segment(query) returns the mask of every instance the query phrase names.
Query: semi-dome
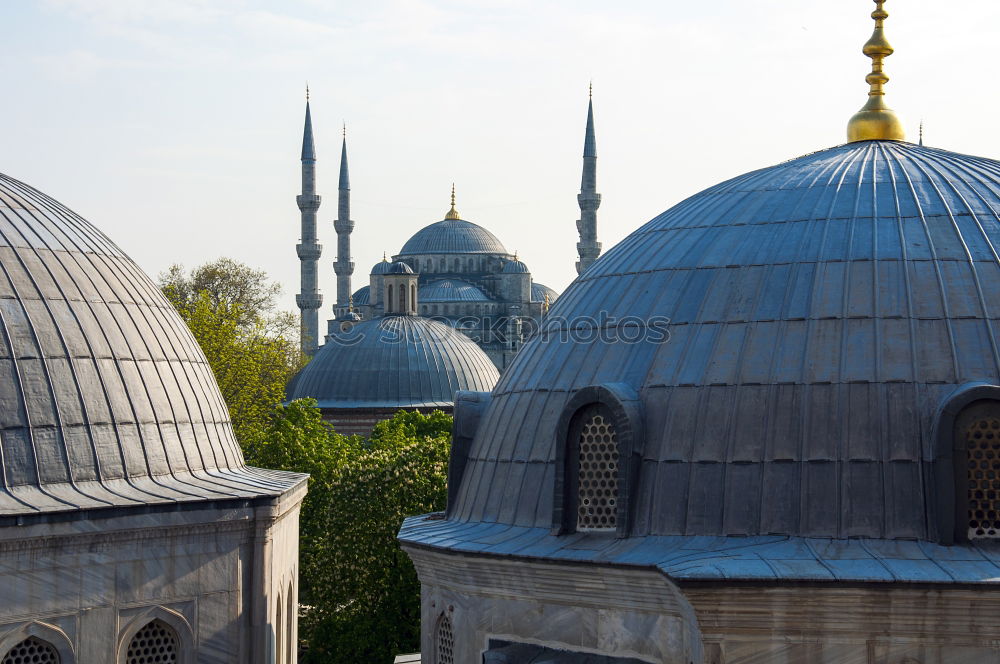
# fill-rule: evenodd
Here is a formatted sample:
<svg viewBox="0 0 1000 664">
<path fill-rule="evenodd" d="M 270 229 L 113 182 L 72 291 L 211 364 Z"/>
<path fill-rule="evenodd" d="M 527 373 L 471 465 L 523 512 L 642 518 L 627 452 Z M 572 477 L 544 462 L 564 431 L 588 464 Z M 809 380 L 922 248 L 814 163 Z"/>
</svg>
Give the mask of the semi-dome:
<svg viewBox="0 0 1000 664">
<path fill-rule="evenodd" d="M 530 271 L 525 263 L 515 258 L 516 259 L 505 262 L 502 268 L 502 273 L 507 274 L 522 274 L 529 273 Z"/>
<path fill-rule="evenodd" d="M 444 407 L 453 405 L 455 392 L 461 390 L 491 390 L 498 378 L 497 369 L 487 356 L 474 342 L 445 324 L 422 317 L 393 315 L 362 322 L 345 331 L 330 336 L 310 362 L 291 383 L 288 390 L 288 399 L 309 397 L 317 399 L 319 408 L 373 408 Z"/>
<path fill-rule="evenodd" d="M 607 253 L 571 285 L 553 307 L 542 332 L 523 347 L 497 385 L 469 449 L 467 465 L 448 514 L 461 521 L 493 521 L 548 529 L 555 520 L 559 449 L 572 409 L 590 397 L 618 405 L 619 433 L 635 445 L 622 462 L 633 464 L 621 488 L 631 535 L 783 535 L 946 540 L 955 480 L 951 470 L 951 430 L 939 437 L 941 413 L 1000 382 L 1000 216 L 1000 162 L 894 141 L 864 141 L 835 147 L 734 178 L 696 194 L 648 222 Z M 608 344 L 597 330 L 619 335 Z"/>
<path fill-rule="evenodd" d="M 431 254 L 491 254 L 508 255 L 507 251 L 499 239 L 486 229 L 474 223 L 459 219 L 446 219 L 425 227 L 412 236 L 404 245 L 398 256 L 407 256 Z"/>
<path fill-rule="evenodd" d="M 558 299 L 559 295 L 556 291 L 545 285 L 535 282 L 531 283 L 531 302 L 545 302 L 547 296 L 550 304 L 552 304 Z"/>
<path fill-rule="evenodd" d="M 443 302 L 483 302 L 490 301 L 489 297 L 473 284 L 458 279 L 442 279 L 428 283 L 418 289 L 418 299 L 420 303 Z"/>
<path fill-rule="evenodd" d="M 370 305 L 370 285 L 367 285 L 353 292 L 352 299 L 355 306 Z"/>
<path fill-rule="evenodd" d="M 88 222 L 48 196 L 12 178 L 0 174 L 0 260 L 4 275 L 0 280 L 0 313 L 3 323 L 0 353 L 0 516 L 71 511 L 85 509 L 279 495 L 306 479 L 301 475 L 248 468 L 232 431 L 228 412 L 209 365 L 186 325 L 157 287 L 124 252 Z"/>
</svg>

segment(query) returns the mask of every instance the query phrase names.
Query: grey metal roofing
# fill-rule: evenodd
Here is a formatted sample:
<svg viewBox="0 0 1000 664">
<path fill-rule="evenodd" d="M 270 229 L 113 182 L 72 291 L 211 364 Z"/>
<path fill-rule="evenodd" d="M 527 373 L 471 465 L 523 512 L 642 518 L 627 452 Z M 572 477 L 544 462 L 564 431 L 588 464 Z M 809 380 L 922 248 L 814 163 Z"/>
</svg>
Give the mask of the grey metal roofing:
<svg viewBox="0 0 1000 664">
<path fill-rule="evenodd" d="M 505 371 L 478 428 L 452 512 L 456 520 L 547 527 L 552 523 L 558 416 L 573 394 L 586 386 L 617 383 L 635 390 L 645 410 L 639 477 L 626 498 L 634 511 L 633 535 L 787 536 L 938 540 L 934 471 L 936 411 L 958 387 L 979 382 L 1000 385 L 1000 162 L 903 142 L 852 142 L 731 179 L 688 198 L 639 228 L 598 260 L 566 290 L 549 312 L 546 331 L 527 342 Z M 670 320 L 665 341 L 648 324 L 656 315 Z M 615 325 L 627 317 L 637 317 L 640 334 Z M 603 315 L 608 336 L 590 332 Z M 637 341 L 607 343 L 617 333 Z M 569 341 L 568 331 L 588 340 Z"/>
<path fill-rule="evenodd" d="M 482 350 L 471 340 L 447 325 L 422 317 L 392 315 L 359 323 L 347 331 L 332 335 L 304 369 L 297 375 L 288 388 L 288 399 L 314 397 L 321 408 L 452 406 L 457 390 L 489 391 L 498 379 L 497 369 Z"/>
<path fill-rule="evenodd" d="M 560 295 L 555 290 L 537 282 L 533 282 L 531 285 L 531 302 L 545 302 L 545 296 L 548 295 L 550 304 L 554 304 Z"/>
<path fill-rule="evenodd" d="M 353 293 L 352 297 L 354 305 L 357 306 L 370 304 L 370 285 L 366 285 Z"/>
<path fill-rule="evenodd" d="M 554 536 L 549 528 L 520 526 L 497 523 L 474 523 L 427 519 L 419 515 L 405 520 L 398 537 L 409 544 L 491 556 L 542 558 L 569 561 L 589 560 L 607 564 L 656 567 L 675 581 L 819 581 L 877 583 L 907 583 L 1000 585 L 1000 547 L 991 544 L 951 546 L 947 547 L 923 541 L 811 538 L 774 535 L 741 537 L 729 536 L 655 536 L 621 539 L 612 536 L 581 533 Z"/>
<path fill-rule="evenodd" d="M 458 279 L 443 279 L 427 283 L 418 289 L 418 303 L 435 302 L 483 302 L 490 301 L 489 297 L 473 284 Z"/>
<path fill-rule="evenodd" d="M 502 268 L 502 273 L 509 274 L 528 273 L 530 272 L 526 264 L 519 260 L 516 259 L 505 262 Z"/>
<path fill-rule="evenodd" d="M 444 220 L 425 227 L 412 236 L 404 245 L 398 255 L 403 256 L 456 253 L 461 254 L 493 254 L 508 255 L 506 248 L 490 231 L 474 223 L 460 220 Z"/>
<path fill-rule="evenodd" d="M 87 221 L 48 196 L 8 176 L 0 175 L 0 476 L 0 515 L 64 512 L 86 509 L 278 495 L 305 481 L 304 475 L 248 468 L 231 429 L 228 412 L 207 361 L 186 326 L 155 285 L 118 247 Z"/>
</svg>

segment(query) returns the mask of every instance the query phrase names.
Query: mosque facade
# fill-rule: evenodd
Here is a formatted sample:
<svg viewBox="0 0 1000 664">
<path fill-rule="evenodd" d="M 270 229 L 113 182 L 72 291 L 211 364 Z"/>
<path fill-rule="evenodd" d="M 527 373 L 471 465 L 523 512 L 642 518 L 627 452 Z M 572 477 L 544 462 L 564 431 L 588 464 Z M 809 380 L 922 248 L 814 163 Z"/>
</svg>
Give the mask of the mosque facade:
<svg viewBox="0 0 1000 664">
<path fill-rule="evenodd" d="M 446 513 L 407 518 L 398 536 L 421 578 L 422 661 L 426 664 L 483 663 L 716 664 L 980 664 L 1000 659 L 1000 162 L 907 143 L 897 117 L 885 106 L 883 59 L 893 51 L 883 35 L 884 0 L 875 0 L 876 29 L 863 52 L 873 60 L 868 104 L 849 122 L 848 143 L 733 178 L 688 198 L 645 224 L 585 270 L 552 308 L 555 321 L 591 320 L 600 310 L 617 319 L 640 316 L 615 344 L 596 336 L 571 342 L 550 328 L 527 342 L 491 392 L 457 394 Z M 669 319 L 665 332 L 651 323 Z"/>
<path fill-rule="evenodd" d="M 338 191 L 338 215 L 334 225 L 337 236 L 337 257 L 333 264 L 337 279 L 337 300 L 333 307 L 334 318 L 328 321 L 323 342 L 336 332 L 340 322 L 352 312 L 367 321 L 386 315 L 384 275 L 393 262 L 405 263 L 417 275 L 419 304 L 416 314 L 446 323 L 475 342 L 501 371 L 505 368 L 559 296 L 556 291 L 535 281 L 529 268 L 489 230 L 461 217 L 456 207 L 453 185 L 451 206 L 444 218 L 417 231 L 390 260 L 387 256 L 369 270 L 368 285 L 352 289 L 353 262 L 349 240 L 355 224 L 350 218 L 350 185 L 345 134 L 342 146 Z M 301 311 L 303 351 L 310 355 L 316 352 L 320 338 L 318 311 L 322 303 L 317 277 L 322 247 L 317 243 L 316 220 L 320 199 L 315 193 L 315 151 L 310 109 L 307 103 L 302 155 L 302 193 L 296 198 L 301 212 L 302 238 L 297 250 L 301 262 L 302 288 L 297 300 Z M 585 271 L 600 254 L 601 245 L 597 240 L 597 210 L 601 201 L 596 189 L 596 145 L 592 99 L 588 105 L 581 186 L 578 202 L 581 212 L 577 225 L 579 237 L 577 271 Z"/>
<path fill-rule="evenodd" d="M 234 436 L 227 409 L 206 359 L 185 324 L 154 283 L 99 230 L 52 198 L 15 179 L 0 174 L 0 435 L 0 661 L 4 664 L 289 664 L 296 661 L 299 507 L 306 491 L 306 475 L 249 468 Z"/>
</svg>

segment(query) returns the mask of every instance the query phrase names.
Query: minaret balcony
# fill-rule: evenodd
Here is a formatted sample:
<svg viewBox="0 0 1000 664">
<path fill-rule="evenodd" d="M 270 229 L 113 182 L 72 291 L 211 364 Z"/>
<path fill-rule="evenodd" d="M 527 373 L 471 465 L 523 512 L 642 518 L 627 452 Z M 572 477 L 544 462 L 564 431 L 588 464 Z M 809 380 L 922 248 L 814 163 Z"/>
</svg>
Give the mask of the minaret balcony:
<svg viewBox="0 0 1000 664">
<path fill-rule="evenodd" d="M 587 192 L 589 193 L 581 193 L 577 195 L 578 202 L 581 209 L 596 209 L 600 206 L 601 200 L 601 194 Z"/>
<path fill-rule="evenodd" d="M 301 243 L 296 245 L 296 251 L 300 260 L 318 260 L 322 253 L 322 245 L 317 243 Z"/>
<path fill-rule="evenodd" d="M 318 309 L 322 306 L 323 296 L 320 294 L 296 294 L 296 301 L 298 308 L 307 310 Z"/>
<path fill-rule="evenodd" d="M 342 220 L 338 219 L 334 221 L 334 228 L 337 233 L 351 233 L 355 226 L 355 222 L 352 220 Z"/>
<path fill-rule="evenodd" d="M 334 261 L 333 266 L 336 275 L 350 275 L 354 273 L 355 263 L 351 261 Z"/>
<path fill-rule="evenodd" d="M 321 196 L 316 194 L 301 194 L 296 197 L 296 201 L 300 211 L 315 211 L 320 207 L 321 201 Z"/>
</svg>

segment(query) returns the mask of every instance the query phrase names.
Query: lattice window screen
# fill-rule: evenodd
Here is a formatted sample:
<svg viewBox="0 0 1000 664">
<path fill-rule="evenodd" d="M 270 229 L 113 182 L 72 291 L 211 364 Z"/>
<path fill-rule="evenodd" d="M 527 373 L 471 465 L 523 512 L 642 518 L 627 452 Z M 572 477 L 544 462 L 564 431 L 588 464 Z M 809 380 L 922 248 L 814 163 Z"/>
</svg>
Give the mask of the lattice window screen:
<svg viewBox="0 0 1000 664">
<path fill-rule="evenodd" d="M 577 531 L 614 530 L 617 525 L 619 452 L 615 428 L 609 418 L 599 410 L 586 416 L 581 426 L 579 446 L 577 513 Z"/>
<path fill-rule="evenodd" d="M 126 664 L 175 664 L 178 660 L 179 643 L 176 634 L 170 627 L 158 620 L 155 620 L 146 625 L 135 634 L 128 648 L 126 658 Z"/>
<path fill-rule="evenodd" d="M 436 638 L 437 652 L 437 664 L 454 664 L 454 638 L 452 624 L 448 616 L 442 616 L 438 623 Z"/>
<path fill-rule="evenodd" d="M 968 422 L 963 429 L 967 453 L 967 493 L 969 526 L 968 531 L 968 539 L 1000 538 L 1000 412 L 1000 408 L 994 407 L 992 415 L 987 415 L 980 410 L 980 416 Z"/>
<path fill-rule="evenodd" d="M 1 664 L 59 664 L 61 660 L 57 651 L 53 646 L 35 637 L 29 637 L 14 646 L 4 657 Z"/>
</svg>

